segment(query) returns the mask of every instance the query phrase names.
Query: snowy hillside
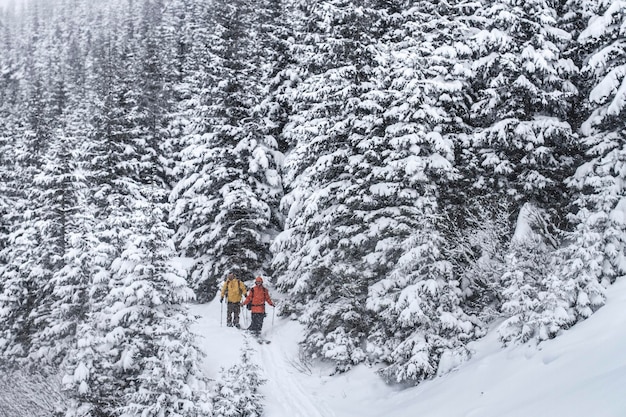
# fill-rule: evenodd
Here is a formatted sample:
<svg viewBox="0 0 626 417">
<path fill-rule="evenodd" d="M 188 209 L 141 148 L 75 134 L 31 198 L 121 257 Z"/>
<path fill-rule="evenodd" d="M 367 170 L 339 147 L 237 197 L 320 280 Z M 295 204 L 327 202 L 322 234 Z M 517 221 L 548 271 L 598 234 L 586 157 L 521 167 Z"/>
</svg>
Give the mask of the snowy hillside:
<svg viewBox="0 0 626 417">
<path fill-rule="evenodd" d="M 297 342 L 300 330 L 299 324 L 276 317 L 273 324 L 271 309 L 264 325 L 264 333 L 273 343 L 266 345 L 254 344 L 256 362 L 264 371 L 267 382 L 262 388 L 266 405 L 264 417 L 376 417 L 380 416 L 397 417 L 429 416 L 446 417 L 626 417 L 626 318 L 626 281 L 622 280 L 610 288 L 607 304 L 599 312 L 556 339 L 547 342 L 538 347 L 526 346 L 501 349 L 493 332 L 472 346 L 474 357 L 459 369 L 414 388 L 399 390 L 385 385 L 375 374 L 373 369 L 362 366 L 339 376 L 329 377 L 329 370 L 322 366 L 310 366 L 298 360 Z M 201 315 L 196 329 L 203 337 L 200 343 L 208 356 L 204 366 L 211 377 L 217 377 L 221 366 L 228 368 L 237 361 L 245 338 L 239 330 L 220 326 L 220 303 L 213 302 L 195 307 L 193 313 Z"/>
<path fill-rule="evenodd" d="M 626 331 L 626 281 L 622 280 L 610 288 L 607 305 L 589 319 L 577 325 L 563 335 L 536 348 L 528 346 L 500 349 L 494 332 L 472 346 L 475 353 L 473 358 L 456 371 L 426 382 L 415 388 L 400 390 L 385 385 L 372 369 L 362 366 L 340 376 L 329 376 L 330 369 L 320 365 L 312 366 L 299 361 L 297 343 L 301 329 L 297 323 L 275 317 L 273 326 L 271 310 L 263 328 L 271 344 L 263 345 L 253 344 L 256 354 L 253 359 L 264 371 L 267 382 L 261 390 L 265 398 L 265 417 L 411 417 L 418 416 L 453 417 L 626 417 Z M 195 328 L 202 337 L 200 344 L 206 353 L 205 370 L 212 378 L 218 378 L 221 367 L 227 368 L 238 362 L 245 337 L 241 331 L 220 326 L 220 303 L 212 303 L 193 306 L 193 312 L 200 316 Z M 24 417 L 23 410 L 29 410 L 30 415 L 46 415 L 43 410 L 51 410 L 58 395 L 45 383 L 33 388 L 39 381 L 23 382 L 9 385 L 5 374 L 0 381 L 0 417 Z"/>
</svg>

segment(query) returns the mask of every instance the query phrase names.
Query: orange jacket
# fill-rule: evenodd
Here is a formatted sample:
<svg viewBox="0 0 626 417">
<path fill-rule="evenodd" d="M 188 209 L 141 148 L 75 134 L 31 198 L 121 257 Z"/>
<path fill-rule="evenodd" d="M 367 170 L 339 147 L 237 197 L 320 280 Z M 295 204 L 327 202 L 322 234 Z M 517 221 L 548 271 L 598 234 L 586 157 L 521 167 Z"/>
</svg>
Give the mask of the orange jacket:
<svg viewBox="0 0 626 417">
<path fill-rule="evenodd" d="M 246 298 L 242 304 L 246 305 L 251 302 L 251 313 L 265 313 L 265 302 L 272 306 L 275 306 L 269 295 L 269 291 L 264 286 L 260 285 L 256 285 L 250 289 Z"/>
</svg>

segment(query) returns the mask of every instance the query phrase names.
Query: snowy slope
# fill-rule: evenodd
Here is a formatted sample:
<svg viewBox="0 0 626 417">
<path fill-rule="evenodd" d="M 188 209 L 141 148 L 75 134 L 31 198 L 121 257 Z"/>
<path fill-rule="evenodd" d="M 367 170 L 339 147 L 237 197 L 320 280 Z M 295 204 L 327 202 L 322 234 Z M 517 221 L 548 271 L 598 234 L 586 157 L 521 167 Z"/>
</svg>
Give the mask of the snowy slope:
<svg viewBox="0 0 626 417">
<path fill-rule="evenodd" d="M 267 382 L 262 389 L 266 402 L 265 417 L 341 417 L 345 416 L 374 417 L 380 416 L 399 417 L 427 416 L 446 417 L 626 417 L 626 280 L 615 284 L 610 290 L 607 305 L 590 318 L 554 340 L 548 341 L 539 347 L 525 346 L 501 349 L 493 332 L 472 346 L 475 356 L 456 371 L 413 388 L 400 390 L 384 385 L 372 369 L 361 366 L 346 374 L 331 377 L 329 367 L 308 365 L 299 360 L 297 345 L 301 329 L 297 323 L 275 317 L 273 326 L 271 307 L 263 331 L 273 342 L 267 345 L 253 344 L 257 354 L 254 359 L 265 371 Z M 220 326 L 220 304 L 216 301 L 205 305 L 193 306 L 193 312 L 201 317 L 195 330 L 202 336 L 201 344 L 207 355 L 205 367 L 211 377 L 218 377 L 219 367 L 228 367 L 237 361 L 244 338 L 239 330 Z"/>
</svg>

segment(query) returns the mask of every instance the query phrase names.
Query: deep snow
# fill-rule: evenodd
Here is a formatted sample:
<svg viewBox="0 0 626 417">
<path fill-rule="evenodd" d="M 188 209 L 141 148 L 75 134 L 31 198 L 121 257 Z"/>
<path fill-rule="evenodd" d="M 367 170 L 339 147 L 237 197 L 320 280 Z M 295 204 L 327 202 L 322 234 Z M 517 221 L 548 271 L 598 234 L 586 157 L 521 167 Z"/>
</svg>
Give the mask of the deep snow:
<svg viewBox="0 0 626 417">
<path fill-rule="evenodd" d="M 537 346 L 531 345 L 501 348 L 494 330 L 485 338 L 471 345 L 474 355 L 472 359 L 450 373 L 425 382 L 417 387 L 402 390 L 388 386 L 376 375 L 374 368 L 359 366 L 345 374 L 330 376 L 332 369 L 328 365 L 305 363 L 299 357 L 297 349 L 302 327 L 296 322 L 274 316 L 269 306 L 263 332 L 273 343 L 264 345 L 252 344 L 256 352 L 254 358 L 264 371 L 267 381 L 261 390 L 265 397 L 265 417 L 380 417 L 413 417 L 417 416 L 456 417 L 626 417 L 626 279 L 610 287 L 607 304 L 589 319 L 577 325 L 557 338 Z M 228 368 L 238 360 L 245 339 L 241 330 L 220 326 L 220 304 L 218 299 L 212 303 L 192 306 L 192 312 L 200 316 L 195 331 L 201 336 L 200 343 L 207 356 L 204 366 L 210 377 L 219 378 L 220 367 Z M 242 325 L 250 321 L 245 310 Z"/>
</svg>

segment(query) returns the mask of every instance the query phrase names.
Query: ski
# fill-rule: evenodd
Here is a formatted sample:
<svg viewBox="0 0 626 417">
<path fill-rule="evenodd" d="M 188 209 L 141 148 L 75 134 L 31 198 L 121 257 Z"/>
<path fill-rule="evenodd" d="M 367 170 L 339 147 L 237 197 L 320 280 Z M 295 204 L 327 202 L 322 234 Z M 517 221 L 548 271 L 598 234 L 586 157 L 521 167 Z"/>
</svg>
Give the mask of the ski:
<svg viewBox="0 0 626 417">
<path fill-rule="evenodd" d="M 267 339 L 262 336 L 260 335 L 262 334 L 256 334 L 252 333 L 251 335 L 256 339 L 259 344 L 269 344 L 270 342 L 271 341 Z"/>
<path fill-rule="evenodd" d="M 257 334 L 253 332 L 246 332 L 246 336 L 254 338 L 259 344 L 268 344 L 272 342 L 270 340 L 265 338 L 259 334 Z"/>
</svg>

